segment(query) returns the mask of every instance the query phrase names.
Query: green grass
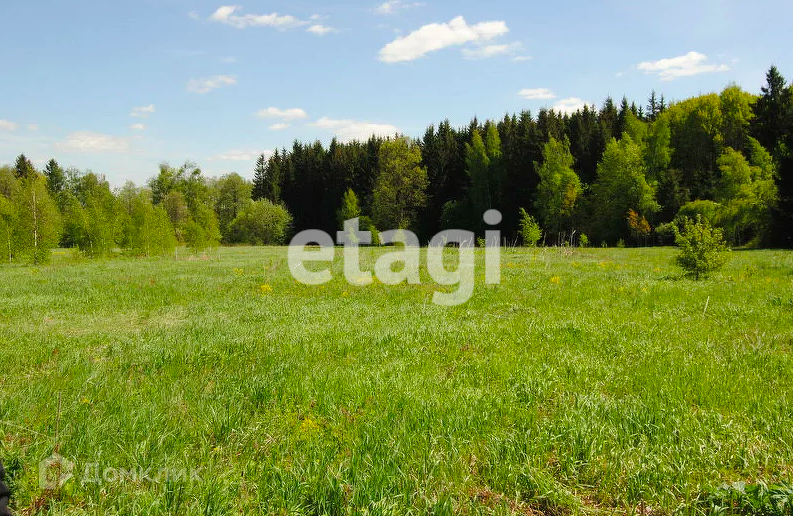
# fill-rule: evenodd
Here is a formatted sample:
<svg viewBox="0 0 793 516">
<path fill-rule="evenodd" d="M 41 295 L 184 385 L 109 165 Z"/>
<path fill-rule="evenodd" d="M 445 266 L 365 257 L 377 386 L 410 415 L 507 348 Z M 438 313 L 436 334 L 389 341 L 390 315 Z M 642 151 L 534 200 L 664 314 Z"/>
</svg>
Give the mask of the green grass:
<svg viewBox="0 0 793 516">
<path fill-rule="evenodd" d="M 15 508 L 22 514 L 428 514 L 694 513 L 706 509 L 713 492 L 726 482 L 791 482 L 793 467 L 793 252 L 735 251 L 725 269 L 704 282 L 689 281 L 672 265 L 673 249 L 505 250 L 501 286 L 484 286 L 481 254 L 474 297 L 466 304 L 448 309 L 429 302 L 435 285 L 351 286 L 344 281 L 339 251 L 331 284 L 318 287 L 298 285 L 289 274 L 285 248 L 222 248 L 207 259 L 75 261 L 62 253 L 47 267 L 0 266 L 0 454 L 11 474 Z M 110 468 L 200 468 L 201 482 L 117 482 L 82 485 L 76 478 L 54 494 L 38 489 L 38 463 L 57 447 L 60 454 L 77 463 L 78 480 L 87 462 Z M 385 250 L 369 248 L 366 263 Z"/>
</svg>

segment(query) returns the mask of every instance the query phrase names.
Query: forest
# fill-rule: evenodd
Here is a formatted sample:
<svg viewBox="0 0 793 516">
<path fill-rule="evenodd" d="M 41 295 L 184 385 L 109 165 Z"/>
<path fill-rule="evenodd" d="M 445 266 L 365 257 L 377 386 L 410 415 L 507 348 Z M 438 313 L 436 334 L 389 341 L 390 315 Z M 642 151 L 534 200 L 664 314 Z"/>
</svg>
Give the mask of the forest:
<svg viewBox="0 0 793 516">
<path fill-rule="evenodd" d="M 306 229 L 337 230 L 343 220 L 360 216 L 363 229 L 410 229 L 425 243 L 439 230 L 454 228 L 483 232 L 482 214 L 493 207 L 504 216 L 501 230 L 508 244 L 631 246 L 672 244 L 675 227 L 697 216 L 722 229 L 732 247 L 793 247 L 793 89 L 775 67 L 771 67 L 759 94 L 750 93 L 731 83 L 721 91 L 670 103 L 653 91 L 646 104 L 607 98 L 599 110 L 587 107 L 569 115 L 542 108 L 535 117 L 530 111 L 506 115 L 500 121 L 474 119 L 465 127 L 453 128 L 448 120 L 428 127 L 422 138 L 372 136 L 368 141 L 301 143 L 259 157 L 251 181 L 236 173 L 209 179 L 190 161 L 177 168 L 164 163 L 144 187 L 129 182 L 115 190 L 101 174 L 64 168 L 52 159 L 39 171 L 23 153 L 12 166 L 0 167 L 0 255 L 7 261 L 45 263 L 55 247 L 77 248 L 84 256 L 99 257 L 121 253 L 137 256 L 162 255 L 184 245 L 197 252 L 222 244 L 281 245 L 294 233 Z M 526 238 L 526 227 L 540 228 L 536 238 Z"/>
</svg>

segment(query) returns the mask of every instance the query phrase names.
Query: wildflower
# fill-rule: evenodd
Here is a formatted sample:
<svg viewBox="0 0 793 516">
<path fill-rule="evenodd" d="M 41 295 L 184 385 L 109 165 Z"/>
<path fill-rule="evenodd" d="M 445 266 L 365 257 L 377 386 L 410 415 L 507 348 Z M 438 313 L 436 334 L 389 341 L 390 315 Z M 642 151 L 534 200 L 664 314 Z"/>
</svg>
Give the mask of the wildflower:
<svg viewBox="0 0 793 516">
<path fill-rule="evenodd" d="M 260 287 L 262 295 L 265 295 L 272 292 L 273 290 L 273 288 L 268 284 L 264 284 Z"/>
<path fill-rule="evenodd" d="M 559 284 L 561 280 L 562 279 L 558 276 L 554 276 L 550 278 L 550 282 L 554 284 Z"/>
</svg>

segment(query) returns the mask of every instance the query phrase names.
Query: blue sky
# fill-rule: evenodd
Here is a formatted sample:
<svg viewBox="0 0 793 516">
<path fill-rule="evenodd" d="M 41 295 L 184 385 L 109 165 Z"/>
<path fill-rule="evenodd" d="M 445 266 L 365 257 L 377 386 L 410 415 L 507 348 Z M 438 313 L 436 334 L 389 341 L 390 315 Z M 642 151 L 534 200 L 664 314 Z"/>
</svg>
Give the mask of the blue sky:
<svg viewBox="0 0 793 516">
<path fill-rule="evenodd" d="M 570 110 L 584 102 L 600 105 L 607 95 L 644 102 L 653 88 L 671 100 L 719 90 L 731 81 L 757 93 L 770 64 L 775 63 L 788 78 L 793 78 L 792 32 L 793 1 L 777 0 L 752 3 L 732 0 L 645 2 L 633 0 L 531 2 L 517 1 L 410 1 L 327 3 L 308 1 L 217 0 L 31 1 L 3 3 L 4 43 L 0 48 L 0 163 L 10 163 L 23 151 L 39 166 L 52 156 L 65 165 L 104 174 L 115 187 L 130 179 L 140 184 L 155 173 L 161 160 L 177 165 L 191 158 L 210 176 L 235 171 L 251 178 L 256 154 L 289 145 L 295 139 L 328 141 L 335 133 L 342 139 L 396 131 L 420 137 L 427 125 L 448 117 L 454 125 L 465 125 L 471 117 L 500 118 L 506 113 L 552 106 Z"/>
</svg>

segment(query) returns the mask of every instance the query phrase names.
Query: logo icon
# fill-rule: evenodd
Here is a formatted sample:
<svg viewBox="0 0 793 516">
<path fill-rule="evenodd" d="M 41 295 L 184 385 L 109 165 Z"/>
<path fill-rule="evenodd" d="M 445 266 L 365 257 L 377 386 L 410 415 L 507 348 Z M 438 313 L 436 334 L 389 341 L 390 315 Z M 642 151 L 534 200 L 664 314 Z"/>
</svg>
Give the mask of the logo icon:
<svg viewBox="0 0 793 516">
<path fill-rule="evenodd" d="M 39 484 L 41 489 L 46 490 L 54 490 L 62 487 L 73 477 L 74 463 L 55 453 L 39 463 Z"/>
</svg>

